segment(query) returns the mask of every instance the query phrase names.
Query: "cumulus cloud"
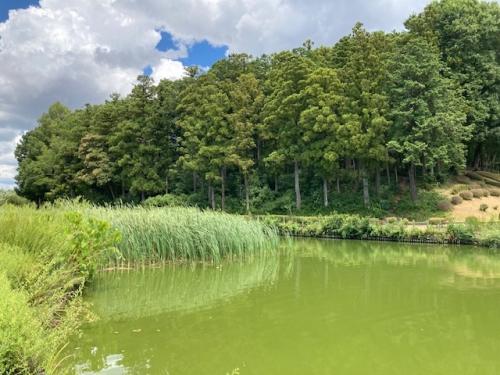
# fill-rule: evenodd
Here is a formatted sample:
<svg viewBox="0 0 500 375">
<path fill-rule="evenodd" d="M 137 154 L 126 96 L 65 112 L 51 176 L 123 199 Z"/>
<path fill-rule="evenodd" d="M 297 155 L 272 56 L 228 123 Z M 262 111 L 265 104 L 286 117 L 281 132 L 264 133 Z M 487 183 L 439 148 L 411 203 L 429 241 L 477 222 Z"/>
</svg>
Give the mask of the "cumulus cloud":
<svg viewBox="0 0 500 375">
<path fill-rule="evenodd" d="M 186 56 L 188 46 L 204 39 L 215 45 L 226 45 L 231 52 L 248 52 L 256 55 L 299 46 L 306 39 L 313 39 L 317 45 L 333 43 L 348 32 L 356 21 L 364 22 L 368 29 L 400 29 L 405 18 L 411 13 L 422 9 L 427 0 L 155 0 L 40 0 L 40 7 L 10 12 L 8 20 L 0 25 L 0 185 L 12 184 L 15 167 L 13 152 L 16 140 L 22 132 L 35 126 L 37 117 L 54 101 L 59 101 L 73 108 L 89 103 L 102 102 L 111 92 L 128 93 L 135 79 L 145 66 L 151 66 L 153 79 L 158 80 L 162 78 L 175 79 L 184 75 L 182 64 L 174 59 Z M 174 50 L 161 52 L 154 48 L 161 38 L 161 30 L 171 33 L 177 45 Z"/>
</svg>

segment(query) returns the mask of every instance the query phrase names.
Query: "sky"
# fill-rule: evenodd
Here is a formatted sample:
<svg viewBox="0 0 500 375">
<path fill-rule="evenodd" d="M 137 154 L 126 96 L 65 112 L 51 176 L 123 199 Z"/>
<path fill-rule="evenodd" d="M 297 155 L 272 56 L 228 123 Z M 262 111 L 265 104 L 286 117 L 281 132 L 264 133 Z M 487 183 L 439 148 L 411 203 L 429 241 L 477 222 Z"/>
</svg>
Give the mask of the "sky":
<svg viewBox="0 0 500 375">
<path fill-rule="evenodd" d="M 229 53 L 246 52 L 255 55 L 274 52 L 299 46 L 307 39 L 313 40 L 316 45 L 330 45 L 349 32 L 358 20 L 369 30 L 401 30 L 405 19 L 411 14 L 422 11 L 428 0 L 0 0 L 0 188 L 13 188 L 17 165 L 14 156 L 15 146 L 24 132 L 35 127 L 38 119 L 51 103 L 58 101 L 72 108 L 102 102 L 112 93 L 128 94 L 138 74 L 149 73 L 157 82 L 161 79 L 179 79 L 184 75 L 184 66 L 197 65 L 206 68 Z"/>
</svg>

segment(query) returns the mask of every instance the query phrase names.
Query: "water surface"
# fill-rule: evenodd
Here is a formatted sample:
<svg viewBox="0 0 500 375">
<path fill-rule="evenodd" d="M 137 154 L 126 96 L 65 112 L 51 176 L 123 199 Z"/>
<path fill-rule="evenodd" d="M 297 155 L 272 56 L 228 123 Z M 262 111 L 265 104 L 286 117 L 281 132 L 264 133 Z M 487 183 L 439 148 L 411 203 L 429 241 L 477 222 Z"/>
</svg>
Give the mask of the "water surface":
<svg viewBox="0 0 500 375">
<path fill-rule="evenodd" d="M 197 265 L 169 266 L 165 268 L 103 273 L 85 296 L 101 319 L 84 327 L 83 336 L 71 344 L 76 374 L 221 374 L 384 374 L 500 374 L 500 255 L 473 248 L 348 241 L 297 240 L 285 254 L 239 263 L 226 263 L 219 267 Z"/>
</svg>

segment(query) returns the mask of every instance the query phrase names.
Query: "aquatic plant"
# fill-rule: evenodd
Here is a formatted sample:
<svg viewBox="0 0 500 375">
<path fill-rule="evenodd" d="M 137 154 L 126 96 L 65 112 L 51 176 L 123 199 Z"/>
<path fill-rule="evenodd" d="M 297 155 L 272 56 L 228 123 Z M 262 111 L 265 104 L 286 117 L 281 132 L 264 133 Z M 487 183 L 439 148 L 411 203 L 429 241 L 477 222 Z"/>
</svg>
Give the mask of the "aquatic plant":
<svg viewBox="0 0 500 375">
<path fill-rule="evenodd" d="M 219 261 L 228 257 L 243 257 L 272 249 L 277 243 L 277 233 L 271 228 L 265 225 L 261 221 L 214 211 L 204 211 L 194 208 L 173 207 L 169 208 L 137 208 L 124 207 L 120 208 L 91 208 L 88 213 L 110 222 L 112 226 L 120 231 L 122 239 L 118 246 L 123 259 L 110 259 L 115 262 L 123 260 L 133 262 L 137 261 L 152 262 L 178 260 L 188 260 Z"/>
</svg>

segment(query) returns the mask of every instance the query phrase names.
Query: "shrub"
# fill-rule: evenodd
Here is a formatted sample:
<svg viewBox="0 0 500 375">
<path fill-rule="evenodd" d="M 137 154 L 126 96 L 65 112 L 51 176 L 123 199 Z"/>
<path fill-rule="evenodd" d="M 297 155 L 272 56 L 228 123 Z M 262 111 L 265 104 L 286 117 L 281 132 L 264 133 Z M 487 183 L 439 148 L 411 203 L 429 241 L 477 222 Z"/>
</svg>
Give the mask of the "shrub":
<svg viewBox="0 0 500 375">
<path fill-rule="evenodd" d="M 462 184 L 466 184 L 470 183 L 470 178 L 467 178 L 469 177 L 462 175 L 458 175 L 460 176 L 456 176 L 455 180 L 460 183 Z"/>
<path fill-rule="evenodd" d="M 13 191 L 11 190 L 0 190 L 0 206 L 7 204 L 9 204 L 17 206 L 22 206 L 27 205 L 31 202 L 25 198 L 18 195 Z"/>
<path fill-rule="evenodd" d="M 471 192 L 474 198 L 479 198 L 483 197 L 483 193 L 482 189 L 475 189 L 471 190 Z"/>
<path fill-rule="evenodd" d="M 458 205 L 462 203 L 463 201 L 462 197 L 461 197 L 457 195 L 451 198 L 451 203 L 454 205 Z"/>
<path fill-rule="evenodd" d="M 496 205 L 492 207 L 494 208 L 492 209 L 497 210 L 498 209 L 498 205 Z"/>
<path fill-rule="evenodd" d="M 444 219 L 442 218 L 429 218 L 428 223 L 430 225 L 440 225 L 444 223 Z"/>
<path fill-rule="evenodd" d="M 32 374 L 42 373 L 45 364 L 47 351 L 45 347 L 46 342 L 41 323 L 37 319 L 34 311 L 29 308 L 28 297 L 24 292 L 13 290 L 5 274 L 0 272 L 0 374 Z"/>
<path fill-rule="evenodd" d="M 453 206 L 452 205 L 449 201 L 445 200 L 441 200 L 437 205 L 438 209 L 442 211 L 448 211 L 452 210 Z"/>
<path fill-rule="evenodd" d="M 146 199 L 142 204 L 146 207 L 163 207 L 184 206 L 188 206 L 188 198 L 183 195 L 163 194 L 165 195 L 159 195 L 152 197 Z"/>
<path fill-rule="evenodd" d="M 491 189 L 490 191 L 490 195 L 495 197 L 499 197 L 500 195 L 500 190 L 498 189 Z"/>
<path fill-rule="evenodd" d="M 398 221 L 398 218 L 396 217 L 386 217 L 385 220 L 387 223 L 394 223 Z"/>
<path fill-rule="evenodd" d="M 482 192 L 484 197 L 488 197 L 490 195 L 490 191 L 487 189 L 482 189 Z"/>
<path fill-rule="evenodd" d="M 467 243 L 472 242 L 474 237 L 474 233 L 473 229 L 469 226 L 461 224 L 450 224 L 447 228 L 447 234 L 449 235 L 449 239 L 453 241 L 457 241 Z"/>
<path fill-rule="evenodd" d="M 480 206 L 480 211 L 485 212 L 486 212 L 487 208 L 488 210 L 488 205 L 484 203 L 483 202 Z"/>
<path fill-rule="evenodd" d="M 461 185 L 456 185 L 451 189 L 451 193 L 454 194 L 459 194 L 460 192 L 469 190 L 469 186 L 468 185 L 460 184 Z"/>
<path fill-rule="evenodd" d="M 459 194 L 459 195 L 462 199 L 467 200 L 472 200 L 473 196 L 473 193 L 470 191 L 464 191 Z"/>
</svg>

